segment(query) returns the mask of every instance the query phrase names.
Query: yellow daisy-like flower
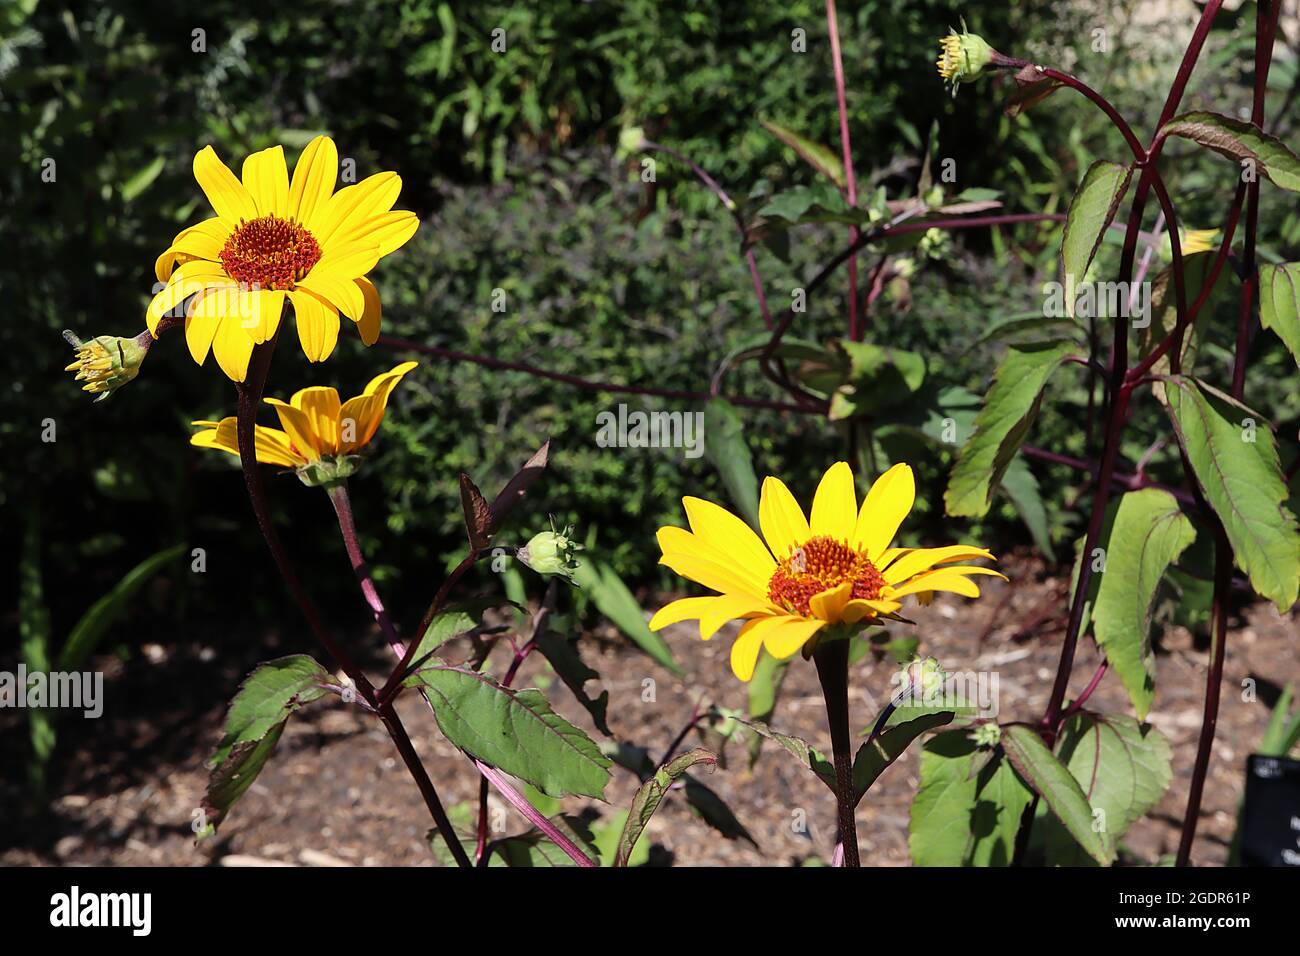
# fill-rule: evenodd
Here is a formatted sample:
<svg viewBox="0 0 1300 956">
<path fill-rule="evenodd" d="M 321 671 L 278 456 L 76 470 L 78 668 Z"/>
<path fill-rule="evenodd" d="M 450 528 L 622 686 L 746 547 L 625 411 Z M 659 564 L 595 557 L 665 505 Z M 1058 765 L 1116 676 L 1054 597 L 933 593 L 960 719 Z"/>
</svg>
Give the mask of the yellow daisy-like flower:
<svg viewBox="0 0 1300 956">
<path fill-rule="evenodd" d="M 334 192 L 338 171 L 338 152 L 331 138 L 319 135 L 304 149 L 290 181 L 281 145 L 247 156 L 240 181 L 208 145 L 195 156 L 192 170 L 217 215 L 181 231 L 155 263 L 157 279 L 168 284 L 151 301 L 145 318 L 154 335 L 163 316 L 190 298 L 185 314 L 186 339 L 193 359 L 202 365 L 210 350 L 229 379 L 243 382 L 253 347 L 275 335 L 286 301 L 292 304 L 301 347 L 310 361 L 321 362 L 335 350 L 342 313 L 357 323 L 363 343 L 372 345 L 379 335 L 381 308 L 377 290 L 366 275 L 382 257 L 404 245 L 419 227 L 414 212 L 392 210 L 402 186 L 397 173 L 383 172 Z"/>
<path fill-rule="evenodd" d="M 759 510 L 762 538 L 742 520 L 716 504 L 690 496 L 682 499 L 691 530 L 669 526 L 658 531 L 662 565 L 718 594 L 674 601 L 656 613 L 649 624 L 652 631 L 686 620 L 698 620 L 701 639 L 709 640 L 728 620 L 745 620 L 731 649 L 731 667 L 738 678 L 747 682 L 752 676 L 762 647 L 778 659 L 790 658 L 825 627 L 864 623 L 900 610 L 904 596 L 928 599 L 935 591 L 949 591 L 973 598 L 981 593 L 970 575 L 1004 576 L 988 568 L 951 562 L 994 557 L 985 549 L 964 545 L 925 549 L 893 548 L 889 546 L 916 499 L 912 468 L 899 463 L 880 476 L 858 508 L 852 471 L 846 462 L 836 463 L 825 473 L 816 492 L 810 518 L 806 516 L 784 483 L 774 476 L 764 479 Z"/>
<path fill-rule="evenodd" d="M 371 380 L 362 394 L 342 402 L 336 389 L 329 387 L 309 387 L 296 392 L 288 403 L 272 398 L 265 399 L 276 411 L 283 430 L 258 425 L 254 434 L 257 462 L 297 469 L 308 484 L 319 484 L 351 474 L 351 467 L 340 470 L 340 463 L 350 460 L 373 439 L 383 419 L 389 395 L 397 383 L 418 364 L 412 361 L 403 363 Z M 218 422 L 197 420 L 191 424 L 206 429 L 191 436 L 191 445 L 221 450 L 238 456 L 237 419 L 231 415 Z"/>
</svg>

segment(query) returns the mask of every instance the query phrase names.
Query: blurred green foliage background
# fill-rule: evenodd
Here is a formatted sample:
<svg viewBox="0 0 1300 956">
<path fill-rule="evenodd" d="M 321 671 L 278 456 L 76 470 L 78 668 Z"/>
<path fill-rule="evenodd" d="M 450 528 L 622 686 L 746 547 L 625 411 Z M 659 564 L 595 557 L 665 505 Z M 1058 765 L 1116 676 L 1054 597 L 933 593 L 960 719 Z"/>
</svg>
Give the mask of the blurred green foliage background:
<svg viewBox="0 0 1300 956">
<path fill-rule="evenodd" d="M 62 370 L 71 355 L 58 332 L 133 334 L 142 328 L 155 257 L 179 228 L 207 214 L 189 168 L 193 153 L 209 142 L 234 169 L 247 152 L 282 142 L 292 155 L 318 132 L 328 132 L 362 175 L 393 168 L 405 181 L 400 204 L 423 218 L 417 237 L 373 274 L 385 300 L 384 333 L 607 381 L 705 391 L 720 359 L 762 329 L 732 220 L 685 167 L 659 156 L 655 183 L 642 182 L 639 157 L 618 154 L 619 133 L 632 126 L 692 157 L 738 198 L 812 181 L 812 173 L 759 123 L 770 119 L 839 150 L 824 8 L 819 2 L 437 2 L 433 0 L 303 0 L 287 5 L 178 0 L 14 0 L 0 14 L 0 279 L 9 316 L 0 326 L 0 439 L 6 452 L 0 494 L 9 541 L 35 513 L 56 634 L 140 558 L 182 540 L 208 551 L 206 584 L 138 611 L 157 627 L 213 627 L 232 613 L 221 583 L 238 586 L 240 613 L 286 607 L 233 466 L 188 446 L 189 421 L 234 413 L 233 389 L 215 367 L 196 368 L 176 334 L 155 346 L 139 379 L 111 401 L 93 406 Z M 553 438 L 554 463 L 509 532 L 523 541 L 553 514 L 580 527 L 635 587 L 659 586 L 653 529 L 679 519 L 681 494 L 725 495 L 709 463 L 671 451 L 598 449 L 595 415 L 612 407 L 680 408 L 679 404 L 588 391 L 428 357 L 392 403 L 376 459 L 352 487 L 366 546 L 402 619 L 412 619 L 463 545 L 455 479 L 463 469 L 490 495 L 545 437 Z M 857 177 L 895 198 L 913 195 L 925 150 L 956 160 L 960 187 L 993 187 L 1009 211 L 1061 212 L 1092 158 L 1124 158 L 1122 142 L 1093 109 L 1062 94 L 1020 118 L 1002 115 L 1009 79 L 967 87 L 951 99 L 933 70 L 938 38 L 963 17 L 1001 50 L 1066 65 L 1109 93 L 1141 131 L 1155 122 L 1194 3 L 1173 3 L 1169 29 L 1144 32 L 1140 55 L 1119 39 L 1137 3 L 1036 5 L 994 0 L 975 7 L 933 0 L 869 0 L 839 4 Z M 1053 277 L 1059 232 L 1051 226 L 959 233 L 934 248 L 906 289 L 890 288 L 871 318 L 868 339 L 923 352 L 933 375 L 982 394 L 999 350 L 983 333 L 1009 316 L 1040 308 L 1039 283 Z M 843 436 L 825 422 L 764 411 L 744 412 L 758 473 L 781 473 L 805 496 L 827 463 L 843 454 Z M 319 594 L 363 615 L 345 582 L 349 574 L 324 497 L 285 477 L 272 481 L 274 500 Z M 346 396 L 407 355 L 379 346 L 366 350 L 347 328 L 333 359 L 310 367 L 295 348 L 280 348 L 267 393 L 284 396 L 306 384 L 335 384 Z M 1233 109 L 1249 102 L 1249 18 L 1225 14 L 1187 100 Z M 844 230 L 816 226 L 795 233 L 787 258 L 758 252 L 775 310 L 841 247 Z M 1229 198 L 1231 171 L 1203 157 L 1179 165 L 1172 183 L 1203 227 L 1216 224 Z M 1082 455 L 1082 387 L 1054 394 L 1030 441 L 1062 453 Z M 1034 464 L 1057 544 L 1073 540 L 1077 474 Z M 930 538 L 940 526 L 948 457 L 932 450 L 921 460 L 923 516 L 908 533 Z M 814 299 L 796 334 L 817 341 L 843 334 L 843 274 Z M 1264 210 L 1265 254 L 1295 258 L 1300 232 L 1296 211 L 1275 203 Z M 1030 541 L 1007 503 L 982 526 L 943 536 L 991 540 L 1000 552 Z M 1280 52 L 1274 75 L 1283 133 L 1295 127 L 1295 56 Z M 1297 397 L 1266 384 L 1248 398 L 1295 433 Z M 727 375 L 727 391 L 778 398 L 752 365 Z M 1107 53 L 1093 51 L 1096 27 L 1110 31 Z M 490 309 L 495 288 L 506 290 L 506 312 Z M 1262 358 L 1283 380 L 1285 354 Z M 505 52 L 492 51 L 493 30 L 505 30 Z M 56 181 L 41 181 L 45 160 L 55 160 Z M 45 421 L 55 422 L 57 441 L 41 441 Z"/>
</svg>

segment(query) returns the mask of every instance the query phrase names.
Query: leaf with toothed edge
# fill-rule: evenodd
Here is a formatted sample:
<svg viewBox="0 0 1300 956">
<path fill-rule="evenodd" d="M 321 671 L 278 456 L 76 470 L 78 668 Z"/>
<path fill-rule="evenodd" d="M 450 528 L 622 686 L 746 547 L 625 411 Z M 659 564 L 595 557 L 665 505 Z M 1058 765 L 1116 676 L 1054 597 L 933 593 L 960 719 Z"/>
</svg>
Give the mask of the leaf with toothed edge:
<svg viewBox="0 0 1300 956">
<path fill-rule="evenodd" d="M 1078 284 L 1085 281 L 1089 267 L 1126 192 L 1133 172 L 1133 168 L 1100 159 L 1089 167 L 1071 201 L 1062 238 L 1061 261 L 1066 291 L 1065 304 L 1067 315 L 1073 316 L 1075 310 L 1074 291 Z"/>
<path fill-rule="evenodd" d="M 456 667 L 426 666 L 407 678 L 406 683 L 423 691 L 434 711 L 438 726 L 453 744 L 487 764 L 530 783 L 551 797 L 573 794 L 602 798 L 609 779 L 610 762 L 585 733 L 555 713 L 544 695 L 535 689 L 516 690 L 502 686 L 486 675 Z"/>
<path fill-rule="evenodd" d="M 302 706 L 323 696 L 327 686 L 339 686 L 338 681 L 314 660 L 306 655 L 292 655 L 259 665 L 242 683 L 229 708 L 223 737 L 209 763 L 212 770 L 202 805 L 205 823 L 215 829 L 234 804 L 252 784 L 273 752 L 291 714 Z"/>
<path fill-rule="evenodd" d="M 1289 191 L 1300 191 L 1300 159 L 1275 137 L 1263 132 L 1251 123 L 1211 112 L 1197 111 L 1184 114 L 1173 119 L 1162 128 L 1161 136 L 1180 136 L 1193 141 L 1239 163 L 1251 159 L 1257 164 L 1259 173 L 1265 176 L 1278 186 Z"/>
<path fill-rule="evenodd" d="M 1204 383 L 1186 376 L 1169 376 L 1162 380 L 1159 390 L 1202 493 L 1223 524 L 1237 565 L 1247 574 L 1255 591 L 1275 603 L 1283 613 L 1294 604 L 1300 589 L 1300 530 L 1286 505 L 1288 494 L 1270 425 L 1261 415 Z"/>
<path fill-rule="evenodd" d="M 663 767 L 659 768 L 638 790 L 632 801 L 618 844 L 613 863 L 615 867 L 627 866 L 632 857 L 638 841 L 653 815 L 674 782 L 692 767 L 701 764 L 716 764 L 718 757 L 706 750 L 697 748 L 675 758 Z"/>
</svg>

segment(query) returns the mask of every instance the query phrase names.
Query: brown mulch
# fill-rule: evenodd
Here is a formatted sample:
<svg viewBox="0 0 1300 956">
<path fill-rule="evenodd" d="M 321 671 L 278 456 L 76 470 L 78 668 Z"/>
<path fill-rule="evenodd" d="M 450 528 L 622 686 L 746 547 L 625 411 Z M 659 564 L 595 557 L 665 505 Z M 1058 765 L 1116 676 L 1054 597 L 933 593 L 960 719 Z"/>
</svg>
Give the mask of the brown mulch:
<svg viewBox="0 0 1300 956">
<path fill-rule="evenodd" d="M 436 865 L 425 838 L 430 823 L 418 794 L 377 722 L 331 697 L 312 705 L 292 721 L 269 765 L 214 838 L 196 846 L 190 824 L 206 783 L 205 759 L 218 738 L 223 708 L 217 697 L 186 693 L 184 680 L 201 680 L 218 666 L 213 648 L 152 646 L 125 666 L 114 662 L 105 681 L 110 706 L 104 716 L 72 731 L 57 760 L 52 801 L 34 809 L 27 803 L 17 745 L 26 728 L 11 710 L 4 715 L 6 769 L 0 790 L 0 865 L 245 865 L 270 862 L 303 865 Z M 835 832 L 832 794 L 807 771 L 770 743 L 751 770 L 743 743 L 730 744 L 724 766 L 701 779 L 724 799 L 755 840 L 725 840 L 695 816 L 680 795 L 671 795 L 651 823 L 652 861 L 688 865 L 794 865 L 830 855 Z M 992 582 L 979 602 L 943 598 L 913 614 L 923 653 L 936 655 L 949 670 L 997 670 L 1003 719 L 1036 719 L 1042 713 L 1056 665 L 1063 629 L 1062 581 L 1041 577 L 1031 563 L 1021 562 L 1010 584 Z M 1242 790 L 1244 761 L 1265 727 L 1277 688 L 1300 679 L 1295 612 L 1285 618 L 1269 605 L 1255 603 L 1231 624 L 1220 719 L 1193 861 L 1206 866 L 1224 863 Z M 746 692 L 728 668 L 729 631 L 705 644 L 684 624 L 665 633 L 689 678 L 677 681 L 611 631 L 584 636 L 581 651 L 611 694 L 610 724 L 618 739 L 643 746 L 658 760 L 700 702 L 743 710 Z M 1156 703 L 1149 720 L 1170 738 L 1174 751 L 1174 782 L 1153 812 L 1132 828 L 1125 844 L 1149 862 L 1176 848 L 1199 730 L 1207 653 L 1185 630 L 1171 629 L 1161 642 Z M 907 866 L 907 812 L 918 782 L 916 745 L 882 776 L 858 812 L 863 863 Z M 477 780 L 463 756 L 441 736 L 423 702 L 408 693 L 398 705 L 446 805 L 476 800 Z M 795 660 L 783 688 L 773 725 L 829 751 L 820 695 L 812 665 Z M 889 694 L 892 665 L 867 658 L 855 665 L 850 688 L 855 731 L 866 726 Z M 544 685 L 557 710 L 599 739 L 586 713 L 535 657 L 524 666 L 515 686 Z M 566 810 L 607 816 L 628 805 L 638 784 L 634 776 L 616 767 L 606 803 L 566 798 Z M 1120 681 L 1108 673 L 1090 707 L 1131 712 Z M 1070 694 L 1081 691 L 1099 660 L 1087 641 L 1079 649 Z M 523 818 L 493 795 L 509 831 L 526 829 Z M 1249 678 L 1256 682 L 1258 695 L 1242 692 Z M 506 648 L 493 660 L 499 674 Z M 223 680 L 238 679 L 228 665 Z"/>
</svg>

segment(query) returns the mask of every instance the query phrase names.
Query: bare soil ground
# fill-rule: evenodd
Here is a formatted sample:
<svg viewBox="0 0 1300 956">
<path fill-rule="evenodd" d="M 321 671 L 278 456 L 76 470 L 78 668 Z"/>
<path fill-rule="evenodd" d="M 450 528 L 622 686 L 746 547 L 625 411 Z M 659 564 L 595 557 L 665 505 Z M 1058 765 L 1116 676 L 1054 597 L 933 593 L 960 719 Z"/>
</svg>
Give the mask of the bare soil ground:
<svg viewBox="0 0 1300 956">
<path fill-rule="evenodd" d="M 331 697 L 312 705 L 292 721 L 269 765 L 214 838 L 196 845 L 190 825 L 206 783 L 205 759 L 219 737 L 224 703 L 249 662 L 222 662 L 214 648 L 181 644 L 171 648 L 154 645 L 125 665 L 108 660 L 107 711 L 100 721 L 69 721 L 52 775 L 52 801 L 33 806 L 23 787 L 25 727 L 13 711 L 4 712 L 0 798 L 0 865 L 437 865 L 424 836 L 430 823 L 419 796 L 378 723 Z M 725 764 L 703 780 L 724 799 L 755 840 L 725 840 L 695 816 L 680 795 L 670 795 L 649 828 L 653 861 L 683 865 L 791 865 L 829 857 L 834 837 L 834 799 L 811 774 L 769 743 L 751 770 L 742 744 L 731 744 Z M 991 583 L 979 602 L 942 598 L 914 613 L 923 652 L 938 656 L 949 670 L 997 670 L 1003 719 L 1036 719 L 1043 711 L 1061 646 L 1064 581 L 1041 577 L 1031 563 L 1020 562 L 1010 584 Z M 1244 607 L 1232 623 L 1219 724 L 1194 857 L 1201 866 L 1224 863 L 1242 790 L 1244 761 L 1265 727 L 1278 688 L 1300 678 L 1296 611 L 1285 617 L 1266 604 Z M 687 624 L 666 632 L 689 677 L 677 681 L 612 632 L 584 636 L 582 652 L 611 694 L 610 723 L 617 739 L 644 746 L 658 759 L 701 701 L 744 709 L 745 690 L 728 669 L 729 631 L 704 644 Z M 1150 720 L 1172 740 L 1175 780 L 1155 810 L 1131 830 L 1126 844 L 1147 862 L 1175 850 L 1196 748 L 1207 656 L 1188 633 L 1176 628 L 1161 641 L 1156 702 Z M 916 745 L 880 779 L 858 812 L 863 861 L 875 865 L 908 865 L 907 812 L 918 781 Z M 398 706 L 447 805 L 475 800 L 478 782 L 462 755 L 440 735 L 423 701 L 408 693 Z M 820 695 L 812 665 L 795 660 L 783 688 L 773 725 L 829 751 Z M 891 664 L 866 658 L 854 666 L 851 703 L 856 729 L 866 726 L 889 695 Z M 638 782 L 632 774 L 616 768 L 606 804 L 569 797 L 565 810 L 608 815 L 629 804 Z M 585 712 L 556 681 L 547 692 L 557 710 L 598 738 Z M 1127 698 L 1117 679 L 1107 674 L 1091 706 L 1130 712 Z M 1070 694 L 1081 691 L 1100 659 L 1089 642 L 1080 648 Z M 526 664 L 515 686 L 547 681 L 546 664 L 535 658 Z M 270 633 L 258 655 L 264 659 L 293 651 Z M 527 829 L 522 817 L 493 797 L 511 832 Z M 655 681 L 654 701 L 644 699 L 645 680 Z M 802 814 L 808 821 L 807 833 L 792 824 Z M 1250 679 L 1258 694 L 1242 693 Z"/>
</svg>

